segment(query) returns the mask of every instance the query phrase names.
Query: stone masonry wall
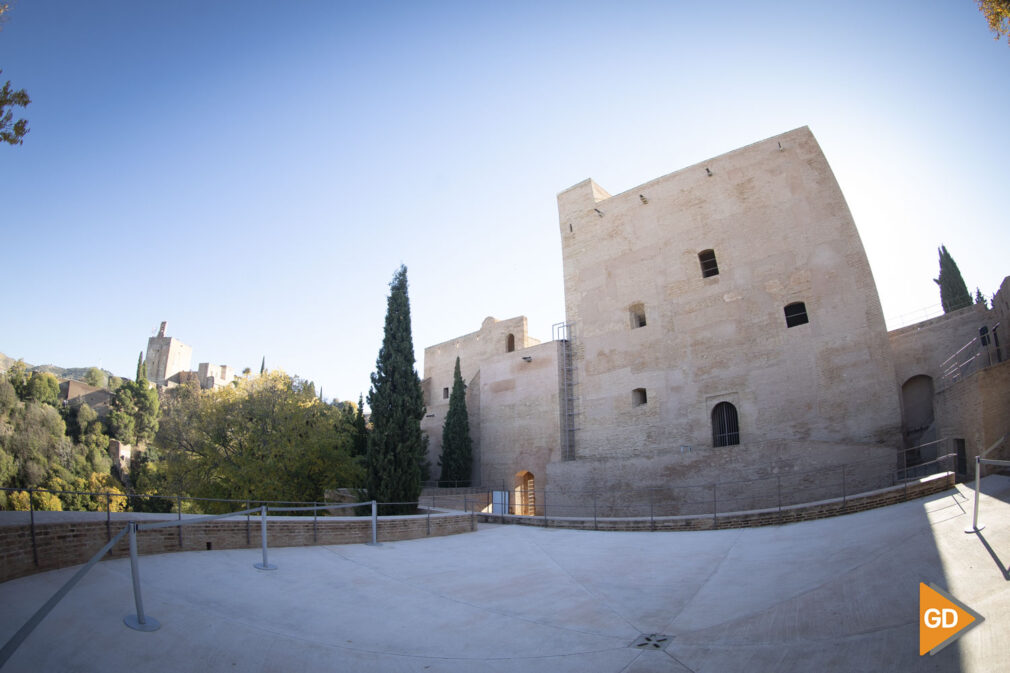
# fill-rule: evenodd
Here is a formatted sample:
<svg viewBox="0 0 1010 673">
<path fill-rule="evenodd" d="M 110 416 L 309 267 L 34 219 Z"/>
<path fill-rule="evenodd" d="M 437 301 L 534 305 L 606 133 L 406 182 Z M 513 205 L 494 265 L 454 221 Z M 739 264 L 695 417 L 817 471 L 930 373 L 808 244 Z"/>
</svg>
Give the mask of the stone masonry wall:
<svg viewBox="0 0 1010 673">
<path fill-rule="evenodd" d="M 113 537 L 128 523 L 126 518 L 116 518 L 108 530 L 104 521 L 86 521 L 35 524 L 35 536 L 38 565 L 34 561 L 31 527 L 25 524 L 0 525 L 0 582 L 31 574 L 85 563 L 107 543 L 109 531 Z M 248 523 L 244 517 L 191 524 L 180 528 L 174 527 L 138 532 L 138 550 L 140 554 L 157 554 L 184 551 L 198 551 L 228 549 L 259 549 L 261 545 L 259 518 L 253 516 Z M 371 539 L 371 519 L 367 517 L 320 518 L 314 530 L 311 517 L 268 517 L 268 547 L 282 547 L 368 543 Z M 379 542 L 456 534 L 475 530 L 475 519 L 471 514 L 451 513 L 434 514 L 378 518 L 377 532 Z M 128 557 L 128 538 L 124 536 L 106 557 Z M 140 525 L 155 522 L 145 518 Z"/>
<path fill-rule="evenodd" d="M 597 530 L 632 531 L 681 531 L 752 527 L 783 524 L 832 517 L 886 506 L 942 492 L 953 487 L 955 483 L 955 475 L 950 472 L 924 478 L 916 482 L 852 496 L 811 503 L 748 511 L 683 516 L 619 518 L 581 517 L 562 517 L 546 519 L 542 516 L 505 516 L 482 513 L 477 516 L 482 522 Z"/>
</svg>

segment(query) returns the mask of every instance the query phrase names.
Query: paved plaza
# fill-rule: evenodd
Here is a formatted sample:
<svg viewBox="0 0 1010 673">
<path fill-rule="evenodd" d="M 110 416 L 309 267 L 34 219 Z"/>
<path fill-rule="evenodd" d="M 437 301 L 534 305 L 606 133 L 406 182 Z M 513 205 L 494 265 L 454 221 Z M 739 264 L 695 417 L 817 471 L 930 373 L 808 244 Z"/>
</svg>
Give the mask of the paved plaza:
<svg viewBox="0 0 1010 673">
<path fill-rule="evenodd" d="M 128 558 L 102 562 L 54 609 L 3 668 L 3 673 L 48 671 L 359 672 L 563 672 L 902 671 L 1010 672 L 1010 477 L 984 478 L 980 534 L 963 533 L 971 518 L 971 491 L 964 485 L 936 496 L 837 518 L 765 528 L 692 532 L 600 532 L 482 524 L 476 533 L 383 544 L 271 549 L 275 571 L 256 571 L 257 550 L 194 552 L 140 557 L 145 611 L 163 626 L 149 634 L 125 628 L 122 617 L 134 611 Z M 934 657 L 918 655 L 918 583 L 935 583 L 984 616 L 986 621 Z M 0 583 L 0 644 L 4 643 L 75 571 L 66 569 Z"/>
</svg>

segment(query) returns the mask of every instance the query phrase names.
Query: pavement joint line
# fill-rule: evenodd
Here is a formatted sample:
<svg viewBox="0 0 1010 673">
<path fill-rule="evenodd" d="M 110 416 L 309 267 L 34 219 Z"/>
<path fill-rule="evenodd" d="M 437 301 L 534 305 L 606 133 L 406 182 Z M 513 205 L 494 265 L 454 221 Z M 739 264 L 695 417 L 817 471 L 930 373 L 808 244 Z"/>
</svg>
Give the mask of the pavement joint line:
<svg viewBox="0 0 1010 673">
<path fill-rule="evenodd" d="M 667 624 L 662 631 L 676 634 L 676 629 L 673 629 L 673 625 L 688 608 L 707 585 L 712 578 L 722 566 L 733 549 L 742 537 L 744 529 L 726 529 L 734 531 L 734 537 L 731 543 L 721 555 L 718 563 L 714 564 L 709 574 L 698 585 L 698 586 L 691 596 L 685 600 L 681 609 Z"/>
<path fill-rule="evenodd" d="M 849 567 L 843 574 L 833 576 L 815 586 L 783 598 L 761 610 L 737 617 L 734 621 L 759 615 L 764 614 L 790 601 L 795 600 L 833 584 L 837 584 L 841 579 L 851 574 L 866 565 L 873 563 L 889 553 L 899 553 L 904 543 L 909 540 L 918 537 L 921 531 L 915 530 L 902 537 L 894 539 L 891 544 L 884 546 L 875 554 L 866 557 L 858 563 Z M 711 579 L 713 575 L 709 575 L 702 583 L 698 590 L 685 604 L 684 608 L 670 623 L 670 627 L 675 622 Z M 673 635 L 684 635 L 702 632 L 711 627 L 705 627 L 701 629 L 681 631 Z M 737 544 L 738 538 L 725 553 L 727 557 Z M 876 632 L 883 629 L 875 629 L 866 633 Z M 933 524 L 927 524 L 931 530 Z M 917 619 L 908 623 L 917 623 Z M 719 566 L 723 565 L 721 560 Z"/>
<path fill-rule="evenodd" d="M 390 575 L 375 568 L 359 562 L 355 559 L 350 559 L 334 551 L 332 552 L 338 556 L 375 574 L 400 584 L 405 584 L 416 590 L 437 598 L 469 607 L 475 610 L 497 615 L 503 617 L 565 632 L 576 633 L 583 635 L 605 638 L 612 638 L 625 643 L 625 639 L 610 634 L 571 628 L 535 619 L 527 618 L 512 612 L 497 610 L 485 606 L 477 605 L 461 599 L 445 595 L 410 582 L 410 581 Z"/>
<path fill-rule="evenodd" d="M 672 660 L 685 669 L 690 673 L 695 673 L 695 670 L 683 662 L 671 653 L 668 648 L 663 648 L 662 652 L 671 658 Z"/>
<path fill-rule="evenodd" d="M 636 655 L 632 660 L 628 662 L 628 664 L 621 669 L 618 673 L 624 673 L 642 657 L 644 653 L 644 650 L 639 650 Z"/>
<path fill-rule="evenodd" d="M 576 578 L 564 567 L 545 549 L 536 540 L 531 537 L 532 544 L 537 547 L 544 556 L 548 559 L 574 583 L 584 591 L 589 596 L 597 600 L 615 615 L 625 622 L 629 626 L 641 635 L 645 635 L 643 631 L 634 624 L 624 615 L 611 605 L 609 600 L 586 587 L 585 584 Z"/>
</svg>

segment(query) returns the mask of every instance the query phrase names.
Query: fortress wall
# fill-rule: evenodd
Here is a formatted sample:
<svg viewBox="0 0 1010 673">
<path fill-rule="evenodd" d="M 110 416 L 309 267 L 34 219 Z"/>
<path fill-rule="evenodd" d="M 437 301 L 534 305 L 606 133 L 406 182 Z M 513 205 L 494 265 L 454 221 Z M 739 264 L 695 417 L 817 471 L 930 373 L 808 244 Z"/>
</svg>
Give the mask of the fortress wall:
<svg viewBox="0 0 1010 673">
<path fill-rule="evenodd" d="M 511 353 L 498 355 L 482 363 L 480 375 L 480 420 L 479 424 L 480 452 L 479 461 L 475 461 L 475 475 L 479 474 L 482 483 L 499 487 L 503 482 L 508 489 L 514 486 L 515 476 L 519 471 L 531 471 L 536 479 L 546 479 L 549 464 L 562 459 L 560 448 L 560 405 L 558 379 L 560 342 L 552 341 Z"/>
<path fill-rule="evenodd" d="M 729 401 L 738 409 L 742 443 L 754 443 L 781 439 L 899 445 L 900 409 L 884 320 L 869 266 L 847 204 L 810 130 L 801 128 L 682 170 L 612 197 L 588 180 L 558 195 L 563 253 L 567 319 L 576 323 L 580 410 L 576 443 L 578 458 L 644 456 L 682 444 L 712 446 L 711 409 L 720 401 Z M 788 329 L 785 322 L 784 305 L 804 301 L 810 322 Z M 703 279 L 698 253 L 714 249 L 720 274 Z M 645 309 L 646 326 L 633 328 L 630 311 L 636 304 Z M 645 388 L 648 403 L 635 406 L 632 390 Z"/>
<path fill-rule="evenodd" d="M 974 458 L 1004 436 L 1010 434 L 1010 361 L 1006 361 L 973 373 L 936 394 L 935 400 L 939 437 L 964 438 L 968 474 L 974 477 Z M 1003 460 L 1010 459 L 1010 435 L 1003 444 L 986 457 Z M 988 467 L 983 472 L 983 476 L 995 470 Z"/>
<path fill-rule="evenodd" d="M 506 516 L 487 514 L 478 514 L 480 522 L 501 523 L 592 530 L 633 531 L 682 531 L 771 526 L 843 515 L 891 505 L 943 492 L 955 486 L 955 476 L 951 471 L 926 477 L 910 483 L 825 501 L 746 511 L 722 512 L 715 516 L 711 512 L 701 515 L 641 517 L 635 518 L 602 518 L 589 515 L 577 518 L 551 518 L 546 520 L 541 516 Z"/>
<path fill-rule="evenodd" d="M 482 473 L 479 457 L 484 450 L 482 416 L 484 385 L 480 382 L 487 381 L 486 367 L 492 366 L 495 370 L 494 377 L 500 375 L 511 381 L 517 374 L 494 363 L 520 362 L 523 355 L 535 354 L 535 364 L 524 371 L 541 369 L 542 355 L 537 350 L 541 343 L 528 335 L 526 316 L 520 316 L 500 321 L 490 317 L 484 320 L 480 330 L 437 345 L 426 347 L 424 353 L 424 379 L 422 384 L 427 412 L 420 427 L 429 439 L 428 453 L 433 480 L 439 476 L 438 459 L 441 453 L 442 430 L 449 407 L 449 399 L 445 395 L 446 388 L 451 395 L 456 356 L 460 358 L 461 375 L 467 386 L 467 406 L 475 455 L 474 481 L 478 480 Z M 511 334 L 514 338 L 514 352 L 506 353 L 507 337 Z M 506 410 L 492 410 L 496 419 L 507 417 L 510 412 Z M 501 453 L 492 445 L 489 452 L 496 454 Z M 556 395 L 557 380 L 555 375 L 553 386 Z M 555 348 L 551 345 L 544 353 L 550 352 Z"/>
<path fill-rule="evenodd" d="M 815 501 L 889 486 L 894 483 L 895 451 L 888 447 L 791 440 L 778 440 L 715 448 L 707 447 L 677 448 L 648 457 L 628 457 L 617 459 L 585 459 L 551 464 L 548 468 L 548 503 L 556 516 L 591 516 L 594 498 L 599 516 L 681 515 L 712 511 L 713 498 L 718 502 L 720 511 L 735 511 Z"/>
<path fill-rule="evenodd" d="M 979 328 L 993 323 L 992 317 L 984 305 L 978 304 L 889 332 L 888 337 L 893 356 L 897 384 L 898 388 L 912 377 L 918 375 L 930 376 L 934 381 L 934 385 L 938 385 L 943 374 L 942 363 L 979 335 Z"/>
<path fill-rule="evenodd" d="M 28 524 L 0 525 L 0 582 L 30 574 L 85 563 L 108 542 L 105 521 L 78 521 L 36 524 L 36 540 L 39 565 L 34 564 L 31 530 Z M 248 526 L 244 518 L 193 524 L 183 527 L 181 546 L 177 527 L 138 532 L 138 550 L 140 554 L 151 554 L 228 549 L 260 549 L 260 521 L 254 516 Z M 371 519 L 367 517 L 325 517 L 319 519 L 314 542 L 313 521 L 310 517 L 272 517 L 268 518 L 268 547 L 350 544 L 361 544 L 371 541 Z M 475 530 L 474 517 L 458 513 L 433 513 L 430 517 L 423 515 L 378 517 L 377 537 L 380 542 L 462 533 Z M 129 556 L 128 537 L 124 537 L 105 558 Z M 111 530 L 114 536 L 128 520 L 121 515 L 113 520 Z M 250 551 L 250 564 L 258 559 L 255 551 Z M 140 523 L 152 523 L 154 519 L 146 518 Z M 66 512 L 69 518 L 79 513 Z"/>
</svg>

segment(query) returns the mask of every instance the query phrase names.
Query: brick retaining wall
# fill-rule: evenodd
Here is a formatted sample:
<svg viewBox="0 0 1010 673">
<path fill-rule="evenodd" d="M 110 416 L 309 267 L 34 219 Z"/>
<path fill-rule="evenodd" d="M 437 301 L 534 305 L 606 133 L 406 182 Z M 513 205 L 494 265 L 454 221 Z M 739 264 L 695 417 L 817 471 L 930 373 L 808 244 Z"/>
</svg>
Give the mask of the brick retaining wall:
<svg viewBox="0 0 1010 673">
<path fill-rule="evenodd" d="M 85 563 L 107 543 L 109 529 L 114 536 L 126 525 L 130 515 L 120 515 L 107 527 L 105 521 L 79 521 L 35 523 L 35 537 L 38 566 L 35 562 L 30 524 L 0 525 L 0 582 L 31 574 Z M 260 519 L 254 516 L 247 524 L 246 518 L 226 519 L 139 532 L 137 538 L 139 554 L 157 554 L 170 552 L 252 548 L 261 548 Z M 367 517 L 325 517 L 319 519 L 314 533 L 313 519 L 306 517 L 283 517 L 269 516 L 268 521 L 268 547 L 282 547 L 368 543 L 371 539 L 371 519 Z M 450 535 L 475 530 L 477 522 L 472 514 L 438 512 L 427 515 L 379 517 L 377 531 L 378 542 L 414 539 L 430 536 Z M 124 537 L 106 557 L 128 557 L 128 538 Z M 154 523 L 153 519 L 145 517 L 139 523 Z M 174 520 L 173 515 L 161 520 Z"/>
<path fill-rule="evenodd" d="M 782 524 L 830 517 L 882 507 L 942 492 L 955 486 L 955 476 L 952 471 L 926 477 L 910 483 L 846 497 L 811 503 L 756 510 L 702 515 L 628 518 L 555 517 L 507 515 L 477 514 L 481 522 L 505 523 L 577 529 L 628 531 L 659 530 L 664 531 L 681 531 L 752 527 Z"/>
</svg>

